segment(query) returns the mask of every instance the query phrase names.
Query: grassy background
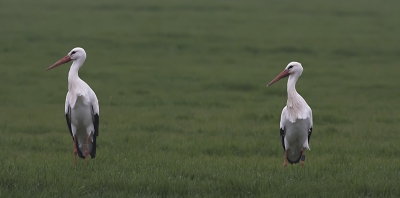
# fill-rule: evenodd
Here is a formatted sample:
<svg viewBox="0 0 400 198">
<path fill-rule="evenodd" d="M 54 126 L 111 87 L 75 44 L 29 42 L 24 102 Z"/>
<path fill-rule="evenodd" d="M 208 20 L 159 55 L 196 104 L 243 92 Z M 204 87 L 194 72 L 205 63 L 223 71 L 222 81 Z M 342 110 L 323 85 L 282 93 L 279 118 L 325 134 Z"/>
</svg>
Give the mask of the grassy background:
<svg viewBox="0 0 400 198">
<path fill-rule="evenodd" d="M 186 1 L 182 0 L 162 1 L 99 0 L 95 1 L 5 0 L 0 5 L 0 197 L 151 197 L 400 197 L 399 99 L 400 15 L 398 11 L 400 3 L 394 0 L 280 1 Z M 97 94 L 100 104 L 100 132 L 97 157 L 86 168 L 81 159 L 75 168 L 73 164 L 73 146 L 63 113 L 69 67 L 65 65 L 48 72 L 43 70 L 77 46 L 85 48 L 88 56 L 79 76 L 88 83 Z M 314 111 L 314 128 L 305 168 L 294 165 L 283 169 L 283 154 L 279 137 L 279 125 L 280 113 L 286 102 L 286 82 L 282 81 L 269 88 L 265 87 L 291 60 L 303 63 L 304 71 L 296 87 Z"/>
</svg>

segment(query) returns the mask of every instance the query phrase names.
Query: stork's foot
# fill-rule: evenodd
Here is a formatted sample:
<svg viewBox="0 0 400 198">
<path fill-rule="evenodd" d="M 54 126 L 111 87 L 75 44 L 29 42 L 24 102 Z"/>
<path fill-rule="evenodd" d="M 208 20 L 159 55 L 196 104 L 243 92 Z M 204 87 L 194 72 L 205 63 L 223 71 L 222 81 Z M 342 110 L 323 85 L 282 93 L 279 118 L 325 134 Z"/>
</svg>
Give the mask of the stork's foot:
<svg viewBox="0 0 400 198">
<path fill-rule="evenodd" d="M 284 161 L 283 165 L 285 169 L 286 166 L 287 168 L 287 150 L 285 150 Z"/>
<path fill-rule="evenodd" d="M 88 157 L 89 153 L 88 148 L 89 135 L 87 135 L 86 138 L 86 142 L 85 157 L 85 165 L 89 164 L 88 163 Z"/>
<path fill-rule="evenodd" d="M 305 150 L 303 147 L 302 154 L 300 159 L 300 163 L 301 167 L 304 167 L 305 161 L 305 156 L 304 152 L 305 154 Z"/>
<path fill-rule="evenodd" d="M 89 164 L 88 163 L 88 150 L 85 150 L 85 165 Z"/>
<path fill-rule="evenodd" d="M 77 163 L 77 151 L 75 147 L 74 152 L 74 165 L 78 164 Z"/>
</svg>

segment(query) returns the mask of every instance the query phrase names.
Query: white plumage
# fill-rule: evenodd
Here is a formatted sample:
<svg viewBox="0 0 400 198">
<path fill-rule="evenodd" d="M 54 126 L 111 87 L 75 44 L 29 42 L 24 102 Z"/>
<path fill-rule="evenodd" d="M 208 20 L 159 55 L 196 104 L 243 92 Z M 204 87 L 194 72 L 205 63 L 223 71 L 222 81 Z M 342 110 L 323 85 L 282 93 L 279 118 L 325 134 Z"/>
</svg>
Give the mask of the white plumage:
<svg viewBox="0 0 400 198">
<path fill-rule="evenodd" d="M 281 79 L 285 77 L 289 76 L 287 87 L 287 91 L 288 95 L 287 104 L 282 111 L 280 123 L 280 131 L 281 135 L 282 143 L 285 153 L 284 162 L 284 166 L 287 166 L 287 161 L 292 164 L 297 163 L 301 160 L 301 165 L 304 166 L 305 156 L 305 149 L 309 149 L 309 140 L 311 136 L 313 124 L 312 115 L 312 111 L 311 109 L 301 95 L 298 94 L 295 88 L 296 83 L 298 79 L 302 74 L 303 68 L 301 64 L 297 62 L 290 62 L 287 66 L 277 77 L 270 82 L 267 86 L 269 86 Z"/>
<path fill-rule="evenodd" d="M 69 130 L 74 142 L 74 153 L 75 157 L 74 161 L 76 165 L 76 156 L 78 156 L 85 159 L 86 164 L 89 153 L 93 159 L 96 153 L 96 141 L 99 131 L 98 129 L 99 125 L 99 109 L 98 100 L 95 93 L 89 86 L 89 85 L 79 78 L 78 73 L 79 69 L 83 64 L 86 58 L 86 51 L 82 48 L 78 47 L 71 50 L 68 55 L 58 61 L 48 68 L 47 67 L 46 71 L 68 62 L 72 60 L 73 62 L 70 68 L 68 79 L 68 92 L 66 96 L 65 109 L 66 118 Z"/>
</svg>

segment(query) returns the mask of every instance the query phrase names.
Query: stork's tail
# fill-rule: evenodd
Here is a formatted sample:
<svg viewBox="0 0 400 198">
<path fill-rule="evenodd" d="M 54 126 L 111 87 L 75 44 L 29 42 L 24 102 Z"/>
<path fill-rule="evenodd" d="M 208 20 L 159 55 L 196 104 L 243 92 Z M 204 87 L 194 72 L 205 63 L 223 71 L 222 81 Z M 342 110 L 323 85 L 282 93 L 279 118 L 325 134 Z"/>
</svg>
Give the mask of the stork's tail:
<svg viewBox="0 0 400 198">
<path fill-rule="evenodd" d="M 79 143 L 77 137 L 75 140 L 76 145 L 75 143 L 77 151 L 79 157 L 84 159 L 85 158 L 81 151 L 79 147 Z"/>
<path fill-rule="evenodd" d="M 302 152 L 301 150 L 299 151 L 294 151 L 289 148 L 287 151 L 287 159 L 290 164 L 294 164 L 299 163 L 300 160 L 302 156 Z"/>
<path fill-rule="evenodd" d="M 79 157 L 83 159 L 85 159 L 85 155 L 83 154 L 86 148 L 85 149 L 86 145 L 85 142 L 82 141 L 81 144 L 78 140 L 78 138 L 76 138 L 76 147 L 78 154 Z M 91 146 L 89 146 L 89 149 L 91 158 L 95 158 L 96 152 L 96 138 L 97 138 L 94 134 L 93 138 L 93 142 L 91 142 Z"/>
</svg>

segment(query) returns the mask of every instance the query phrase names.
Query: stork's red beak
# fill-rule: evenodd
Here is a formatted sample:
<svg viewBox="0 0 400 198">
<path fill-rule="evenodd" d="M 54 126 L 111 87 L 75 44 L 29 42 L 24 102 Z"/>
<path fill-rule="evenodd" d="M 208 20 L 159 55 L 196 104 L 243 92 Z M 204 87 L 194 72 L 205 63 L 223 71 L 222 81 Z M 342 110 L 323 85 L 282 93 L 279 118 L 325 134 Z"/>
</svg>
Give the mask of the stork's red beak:
<svg viewBox="0 0 400 198">
<path fill-rule="evenodd" d="M 286 77 L 290 75 L 289 70 L 284 69 L 286 70 L 283 71 L 268 84 L 267 87 L 273 84 L 281 79 Z"/>
<path fill-rule="evenodd" d="M 72 60 L 70 56 L 68 55 L 64 57 L 52 65 L 45 70 L 47 71 L 56 67 L 60 65 L 68 62 Z"/>
</svg>

